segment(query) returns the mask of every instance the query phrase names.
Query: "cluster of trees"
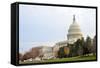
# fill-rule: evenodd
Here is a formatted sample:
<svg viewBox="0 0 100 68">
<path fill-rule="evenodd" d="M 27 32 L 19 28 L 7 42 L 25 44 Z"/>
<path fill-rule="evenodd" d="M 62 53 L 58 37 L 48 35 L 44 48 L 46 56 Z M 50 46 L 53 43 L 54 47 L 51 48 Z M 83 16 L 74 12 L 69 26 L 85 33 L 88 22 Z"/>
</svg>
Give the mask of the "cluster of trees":
<svg viewBox="0 0 100 68">
<path fill-rule="evenodd" d="M 67 46 L 63 46 L 65 47 L 61 47 L 58 52 L 58 56 L 56 56 L 60 58 L 67 57 L 68 57 L 70 50 Z"/>
<path fill-rule="evenodd" d="M 68 44 L 68 46 L 61 47 L 58 52 L 58 58 L 68 57 L 79 56 L 87 55 L 91 54 L 95 55 L 96 53 L 96 36 L 92 39 L 88 36 L 85 41 L 84 38 L 80 39 L 79 39 L 73 44 Z"/>
<path fill-rule="evenodd" d="M 19 53 L 19 60 L 23 61 L 31 58 L 31 59 L 35 59 L 37 56 L 41 57 L 43 55 L 41 54 L 40 53 L 40 48 L 39 47 L 35 47 L 33 48 L 29 51 L 22 55 L 23 54 Z"/>
</svg>

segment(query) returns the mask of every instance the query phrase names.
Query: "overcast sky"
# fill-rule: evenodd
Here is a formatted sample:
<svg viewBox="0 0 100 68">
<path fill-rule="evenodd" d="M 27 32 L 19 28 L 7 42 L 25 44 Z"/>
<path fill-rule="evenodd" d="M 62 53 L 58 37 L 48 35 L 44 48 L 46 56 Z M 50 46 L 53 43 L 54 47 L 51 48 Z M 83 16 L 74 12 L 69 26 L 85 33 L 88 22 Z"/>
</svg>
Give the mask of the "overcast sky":
<svg viewBox="0 0 100 68">
<path fill-rule="evenodd" d="M 71 25 L 73 21 L 73 17 L 74 13 L 76 17 L 76 21 L 80 26 L 80 28 L 82 32 L 84 37 L 86 37 L 88 35 L 92 38 L 94 37 L 96 30 L 95 32 L 96 21 L 95 17 L 96 13 L 96 10 L 95 9 L 85 8 L 66 7 L 58 7 L 46 6 L 24 5 L 20 5 L 19 8 L 19 48 L 20 52 L 25 52 L 27 51 L 32 47 L 38 46 L 45 45 L 53 46 L 54 44 L 55 43 L 59 41 L 67 40 L 68 28 L 69 30 L 70 23 Z"/>
</svg>

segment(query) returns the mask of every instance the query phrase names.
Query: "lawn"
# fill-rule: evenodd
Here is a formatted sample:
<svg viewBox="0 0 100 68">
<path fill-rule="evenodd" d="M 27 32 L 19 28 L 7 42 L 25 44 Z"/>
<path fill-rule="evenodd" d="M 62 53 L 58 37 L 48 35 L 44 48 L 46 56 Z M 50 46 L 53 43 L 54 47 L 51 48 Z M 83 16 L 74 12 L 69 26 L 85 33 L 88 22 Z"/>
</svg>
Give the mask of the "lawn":
<svg viewBox="0 0 100 68">
<path fill-rule="evenodd" d="M 80 56 L 67 58 L 60 58 L 54 59 L 44 60 L 36 62 L 29 61 L 27 62 L 20 62 L 20 64 L 35 63 L 42 63 L 55 62 L 65 62 L 78 61 L 91 60 L 96 60 L 96 56 L 92 56 L 94 55 L 90 56 Z"/>
<path fill-rule="evenodd" d="M 72 61 L 76 61 L 89 60 L 96 60 L 96 56 L 78 56 L 76 57 L 65 58 L 57 59 L 48 60 L 47 62 L 63 62 Z"/>
</svg>

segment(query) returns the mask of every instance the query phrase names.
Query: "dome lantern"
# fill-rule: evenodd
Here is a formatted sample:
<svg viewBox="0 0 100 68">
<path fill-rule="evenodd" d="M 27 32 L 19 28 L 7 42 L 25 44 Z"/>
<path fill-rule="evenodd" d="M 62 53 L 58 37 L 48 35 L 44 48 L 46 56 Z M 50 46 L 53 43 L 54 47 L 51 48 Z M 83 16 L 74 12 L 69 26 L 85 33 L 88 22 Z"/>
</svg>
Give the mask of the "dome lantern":
<svg viewBox="0 0 100 68">
<path fill-rule="evenodd" d="M 75 15 L 73 15 L 73 24 L 75 21 Z"/>
</svg>

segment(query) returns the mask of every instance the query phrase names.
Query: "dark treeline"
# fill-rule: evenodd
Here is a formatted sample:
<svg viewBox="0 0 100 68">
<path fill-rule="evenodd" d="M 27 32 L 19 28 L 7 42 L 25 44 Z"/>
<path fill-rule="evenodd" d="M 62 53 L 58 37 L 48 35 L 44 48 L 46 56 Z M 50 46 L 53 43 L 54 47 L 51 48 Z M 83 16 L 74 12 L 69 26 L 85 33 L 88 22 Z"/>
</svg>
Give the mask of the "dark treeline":
<svg viewBox="0 0 100 68">
<path fill-rule="evenodd" d="M 94 55 L 96 55 L 96 36 L 92 39 L 88 36 L 85 41 L 84 38 L 80 39 L 79 39 L 73 44 L 68 44 L 68 46 L 61 47 L 58 52 L 58 56 L 56 57 L 61 58 L 68 57 L 81 56 L 87 56 L 91 54 Z"/>
</svg>

